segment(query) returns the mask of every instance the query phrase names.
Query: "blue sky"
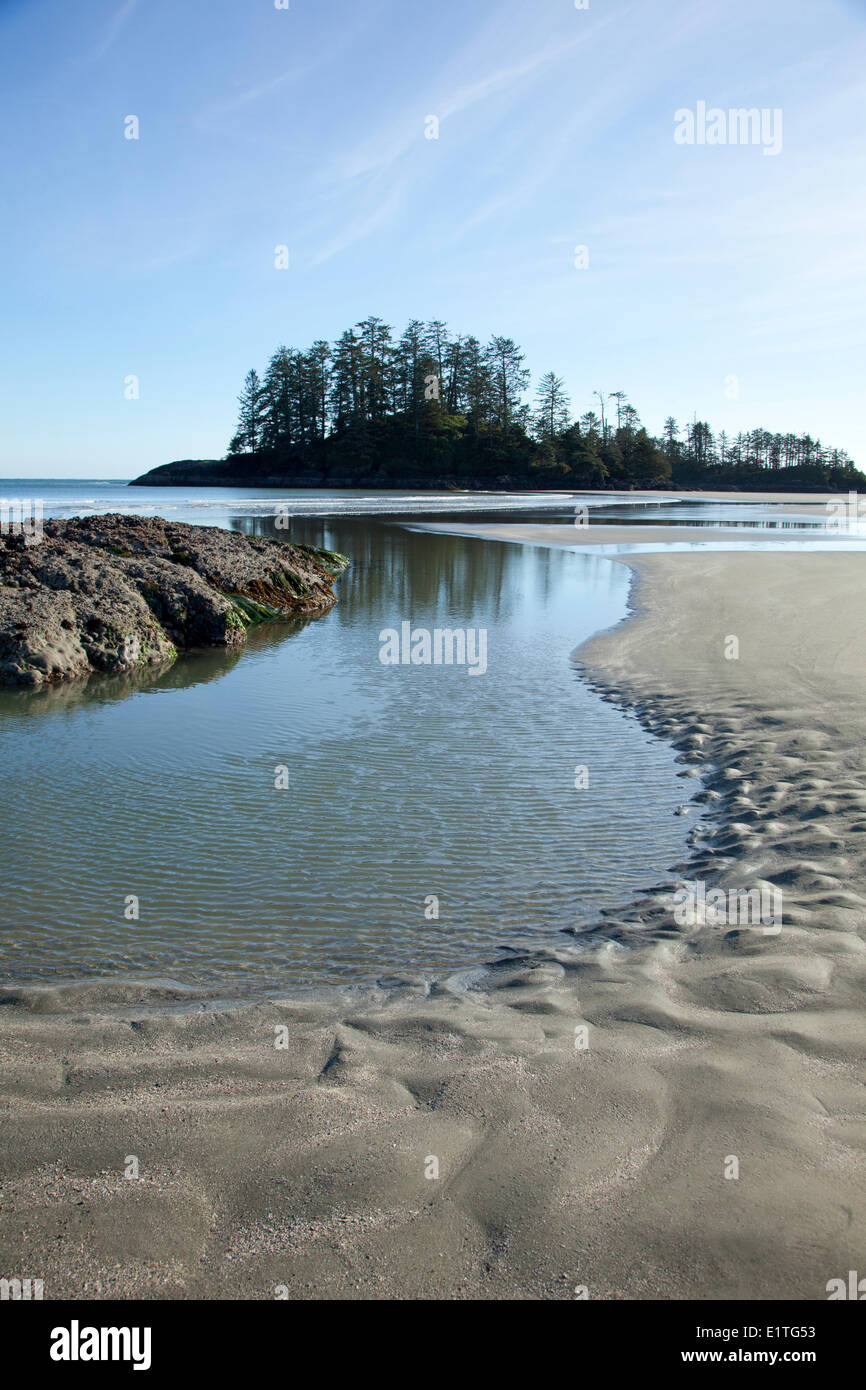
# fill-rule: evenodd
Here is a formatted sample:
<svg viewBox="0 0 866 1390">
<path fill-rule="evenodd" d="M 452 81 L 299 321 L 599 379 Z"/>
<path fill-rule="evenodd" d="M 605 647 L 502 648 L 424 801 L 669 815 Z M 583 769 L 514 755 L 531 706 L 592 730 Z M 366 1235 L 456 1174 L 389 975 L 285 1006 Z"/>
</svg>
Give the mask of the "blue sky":
<svg viewBox="0 0 866 1390">
<path fill-rule="evenodd" d="M 173 458 L 222 456 L 232 433 L 242 376 L 282 342 L 301 347 L 374 313 L 399 329 L 411 317 L 444 319 L 457 331 L 515 336 L 536 378 L 551 367 L 564 375 L 577 411 L 588 409 L 594 389 L 624 390 L 655 433 L 666 415 L 707 418 L 715 428 L 810 431 L 866 463 L 863 336 L 866 0 L 663 0 L 593 0 L 581 11 L 569 0 L 291 0 L 289 11 L 258 0 L 0 0 L 4 364 L 0 376 L 0 474 L 19 476 L 127 477 Z M 674 141 L 675 111 L 707 106 L 781 109 L 782 153 L 768 156 L 759 145 L 679 145 Z M 274 247 L 289 246 L 290 269 L 274 269 Z M 124 138 L 126 116 L 139 117 L 140 139 Z M 139 377 L 140 399 L 125 400 L 124 380 Z M 429 115 L 439 117 L 439 140 L 424 138 Z M 586 270 L 573 264 L 577 245 L 590 249 Z"/>
</svg>

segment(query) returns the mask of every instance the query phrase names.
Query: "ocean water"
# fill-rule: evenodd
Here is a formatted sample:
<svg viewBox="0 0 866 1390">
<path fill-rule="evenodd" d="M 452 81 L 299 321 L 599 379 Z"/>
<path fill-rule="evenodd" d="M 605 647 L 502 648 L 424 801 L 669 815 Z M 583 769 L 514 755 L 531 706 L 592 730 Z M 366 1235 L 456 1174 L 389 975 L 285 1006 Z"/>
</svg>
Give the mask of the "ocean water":
<svg viewBox="0 0 866 1390">
<path fill-rule="evenodd" d="M 609 493 L 560 491 L 507 493 L 497 492 L 434 492 L 300 489 L 152 487 L 131 486 L 120 480 L 0 479 L 0 496 L 42 500 L 46 516 L 66 517 L 78 514 L 97 514 L 115 510 L 144 515 L 161 515 L 204 525 L 228 526 L 240 518 L 274 518 L 278 507 L 297 517 L 388 515 L 408 518 L 489 517 L 552 520 L 572 519 L 578 507 L 588 509 L 590 524 L 669 525 L 744 527 L 759 533 L 771 530 L 823 531 L 828 520 L 824 506 L 817 502 L 814 515 L 788 513 L 784 500 L 757 503 L 735 496 L 706 501 L 670 493 L 653 496 L 640 492 Z M 866 534 L 866 522 L 852 528 Z"/>
<path fill-rule="evenodd" d="M 133 486 L 117 480 L 6 479 L 0 480 L 0 491 L 4 497 L 38 498 L 43 502 L 45 515 L 58 517 L 119 511 L 145 515 L 159 515 L 204 525 L 229 525 L 239 517 L 274 518 L 278 506 L 286 506 L 294 517 L 321 516 L 491 514 L 521 511 L 545 514 L 573 511 L 579 496 L 581 505 L 600 509 L 611 504 L 594 493 L 546 492 L 517 494 L 449 491 L 438 493 L 392 490 L 386 491 L 243 488 L 176 488 Z M 620 494 L 616 505 L 646 507 L 646 501 L 631 493 Z"/>
</svg>

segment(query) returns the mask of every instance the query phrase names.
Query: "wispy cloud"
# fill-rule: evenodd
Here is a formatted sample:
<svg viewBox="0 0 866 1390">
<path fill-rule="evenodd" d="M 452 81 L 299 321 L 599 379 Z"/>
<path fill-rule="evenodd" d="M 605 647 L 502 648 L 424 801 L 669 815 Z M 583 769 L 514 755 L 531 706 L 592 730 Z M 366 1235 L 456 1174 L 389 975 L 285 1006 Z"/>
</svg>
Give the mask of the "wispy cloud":
<svg viewBox="0 0 866 1390">
<path fill-rule="evenodd" d="M 399 193 L 393 191 L 390 196 L 379 202 L 372 212 L 363 218 L 351 217 L 343 230 L 324 244 L 311 260 L 311 266 L 318 266 L 345 250 L 356 242 L 368 236 L 388 224 L 399 211 L 403 201 Z"/>
<path fill-rule="evenodd" d="M 114 44 L 131 16 L 138 6 L 140 0 L 124 0 L 111 18 L 107 32 L 101 45 L 94 54 L 95 59 L 101 59 Z"/>
<path fill-rule="evenodd" d="M 211 120 L 254 103 L 270 95 L 290 83 L 302 83 L 324 68 L 334 65 L 360 41 L 365 31 L 373 24 L 383 8 L 384 0 L 368 0 L 361 12 L 356 15 L 353 22 L 343 23 L 338 30 L 329 33 L 329 43 L 320 45 L 315 53 L 308 51 L 307 61 L 275 76 L 267 81 L 255 83 L 236 95 L 207 106 L 196 118 L 196 124 L 201 128 L 207 128 Z"/>
<path fill-rule="evenodd" d="M 326 243 L 311 263 L 318 266 L 389 223 L 404 209 L 416 184 L 424 178 L 423 168 L 405 159 L 423 143 L 423 116 L 435 114 L 441 123 L 494 99 L 518 96 L 564 60 L 610 21 L 605 19 L 565 43 L 560 40 L 540 48 L 516 62 L 499 64 L 471 82 L 461 82 L 453 72 L 440 78 L 438 85 L 449 93 L 438 100 L 428 94 L 370 141 L 369 139 L 320 173 L 320 183 L 332 195 L 347 188 L 355 202 L 354 212 L 344 231 Z"/>
<path fill-rule="evenodd" d="M 221 115 L 254 102 L 276 90 L 289 82 L 302 80 L 311 72 L 312 68 L 294 67 L 270 80 L 252 87 L 236 96 L 209 108 L 205 115 L 209 117 Z"/>
<path fill-rule="evenodd" d="M 491 98 L 517 89 L 528 80 L 536 81 L 554 66 L 561 62 L 590 37 L 588 32 L 568 42 L 548 45 L 519 62 L 495 69 L 476 81 L 455 87 L 447 96 L 439 99 L 427 94 L 429 110 L 421 113 L 435 115 L 441 123 Z M 332 170 L 330 176 L 350 180 L 384 172 L 417 145 L 421 128 L 418 105 L 414 105 L 388 131 L 357 149 Z"/>
</svg>

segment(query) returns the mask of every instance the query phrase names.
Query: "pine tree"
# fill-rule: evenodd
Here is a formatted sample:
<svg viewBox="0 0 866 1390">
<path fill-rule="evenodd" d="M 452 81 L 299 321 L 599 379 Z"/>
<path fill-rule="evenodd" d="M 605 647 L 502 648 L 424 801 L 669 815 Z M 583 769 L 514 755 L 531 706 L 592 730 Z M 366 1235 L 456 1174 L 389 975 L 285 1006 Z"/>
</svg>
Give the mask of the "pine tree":
<svg viewBox="0 0 866 1390">
<path fill-rule="evenodd" d="M 553 439 L 562 434 L 568 426 L 570 404 L 563 380 L 552 371 L 548 371 L 541 379 L 537 387 L 535 423 L 538 437 L 541 441 Z"/>
<path fill-rule="evenodd" d="M 307 355 L 314 438 L 323 443 L 327 438 L 328 419 L 328 407 L 331 385 L 331 347 L 325 340 L 316 340 Z"/>
<path fill-rule="evenodd" d="M 520 423 L 521 401 L 529 379 L 529 371 L 522 365 L 526 357 L 512 339 L 494 336 L 488 346 L 488 357 L 497 422 L 507 443 L 513 424 Z"/>
<path fill-rule="evenodd" d="M 258 453 L 261 447 L 263 430 L 267 415 L 267 407 L 266 396 L 257 372 L 252 368 L 245 377 L 243 389 L 238 398 L 239 406 L 238 429 L 229 446 L 229 453 Z"/>
</svg>

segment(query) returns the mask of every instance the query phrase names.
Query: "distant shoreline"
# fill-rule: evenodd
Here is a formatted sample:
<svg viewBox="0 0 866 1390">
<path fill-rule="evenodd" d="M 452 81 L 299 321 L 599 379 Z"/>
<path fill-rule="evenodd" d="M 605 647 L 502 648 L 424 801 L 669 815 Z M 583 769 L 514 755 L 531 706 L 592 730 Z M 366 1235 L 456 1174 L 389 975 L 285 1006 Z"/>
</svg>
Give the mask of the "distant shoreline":
<svg viewBox="0 0 866 1390">
<path fill-rule="evenodd" d="M 683 483 L 633 480 L 614 486 L 563 478 L 552 480 L 530 479 L 525 476 L 502 475 L 495 478 L 442 476 L 433 478 L 408 475 L 387 478 L 327 475 L 323 473 L 284 474 L 261 470 L 235 470 L 230 460 L 182 460 L 158 466 L 129 481 L 127 487 L 215 486 L 320 491 L 353 490 L 476 493 L 616 493 L 631 492 L 668 494 L 701 493 L 710 489 L 724 493 L 777 492 L 796 490 L 811 494 L 845 493 L 856 488 L 861 475 L 853 474 L 850 487 L 841 483 L 837 489 L 824 478 L 808 478 L 799 467 L 759 470 L 742 479 L 708 477 Z"/>
</svg>

